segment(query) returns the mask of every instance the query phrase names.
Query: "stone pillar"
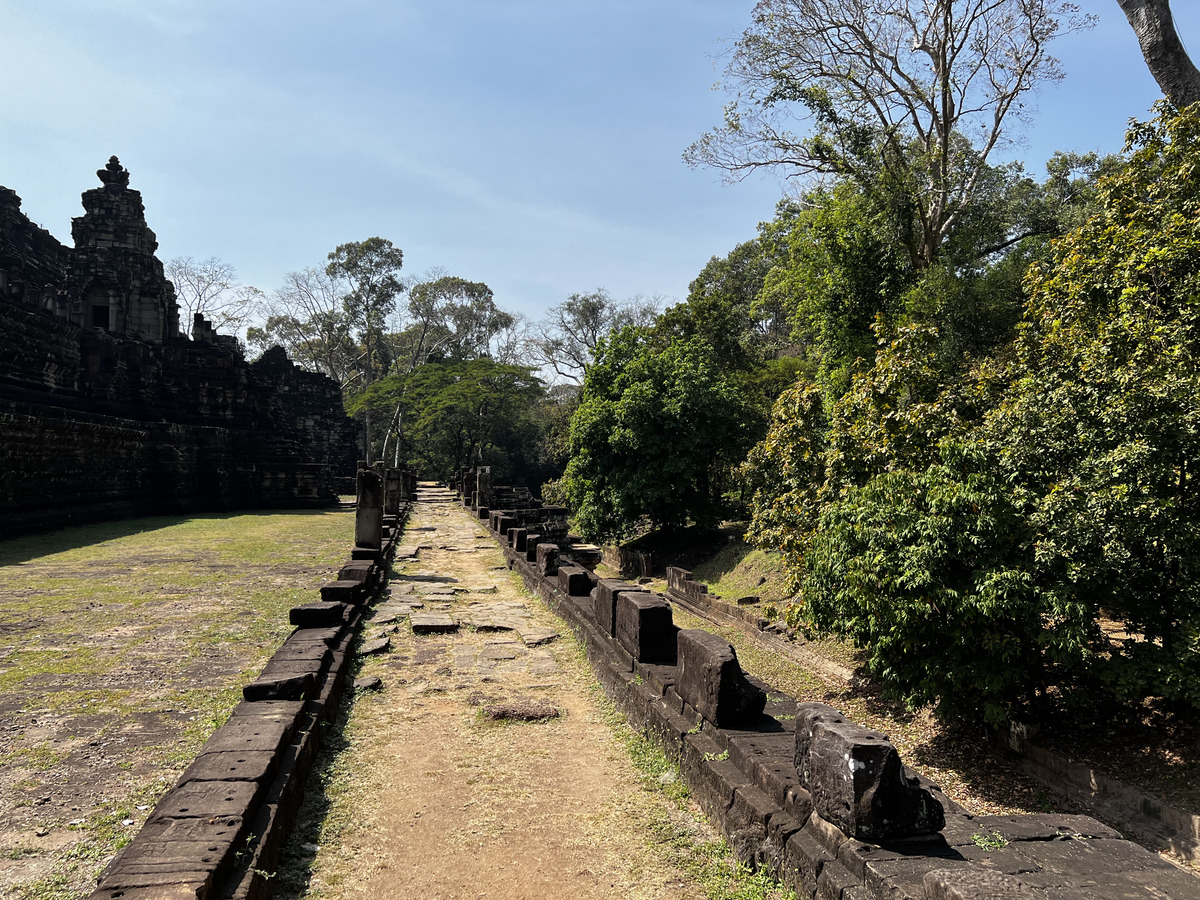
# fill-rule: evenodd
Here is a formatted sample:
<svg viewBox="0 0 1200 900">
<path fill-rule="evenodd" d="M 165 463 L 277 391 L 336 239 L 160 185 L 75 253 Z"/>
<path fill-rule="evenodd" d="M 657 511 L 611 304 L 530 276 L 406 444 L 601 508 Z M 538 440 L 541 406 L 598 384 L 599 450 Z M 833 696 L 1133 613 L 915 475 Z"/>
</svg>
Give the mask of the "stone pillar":
<svg viewBox="0 0 1200 900">
<path fill-rule="evenodd" d="M 398 517 L 402 491 L 402 471 L 397 468 L 387 468 L 385 474 L 385 490 L 384 515 L 393 518 Z"/>
<path fill-rule="evenodd" d="M 357 474 L 357 506 L 355 536 L 356 547 L 380 551 L 382 547 L 382 522 L 384 502 L 383 482 L 378 473 L 372 469 L 360 468 Z"/>
<path fill-rule="evenodd" d="M 476 484 L 477 496 L 476 507 L 491 507 L 493 496 L 489 466 L 482 466 L 477 468 Z"/>
</svg>

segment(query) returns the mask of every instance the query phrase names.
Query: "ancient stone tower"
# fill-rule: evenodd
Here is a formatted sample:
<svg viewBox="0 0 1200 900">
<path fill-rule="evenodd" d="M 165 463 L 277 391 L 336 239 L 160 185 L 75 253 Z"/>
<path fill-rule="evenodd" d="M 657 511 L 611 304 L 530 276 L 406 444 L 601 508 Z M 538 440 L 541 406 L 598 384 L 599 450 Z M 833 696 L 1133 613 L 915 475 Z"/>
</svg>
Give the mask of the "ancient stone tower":
<svg viewBox="0 0 1200 900">
<path fill-rule="evenodd" d="M 172 283 L 165 278 L 162 263 L 156 258 L 157 242 L 154 232 L 147 226 L 141 193 L 129 188 L 129 174 L 114 155 L 97 174 L 104 185 L 82 193 L 83 216 L 73 219 L 72 228 L 75 250 L 62 292 L 55 299 L 56 313 L 79 326 L 98 328 L 115 335 L 157 343 L 179 335 L 178 308 Z"/>
</svg>

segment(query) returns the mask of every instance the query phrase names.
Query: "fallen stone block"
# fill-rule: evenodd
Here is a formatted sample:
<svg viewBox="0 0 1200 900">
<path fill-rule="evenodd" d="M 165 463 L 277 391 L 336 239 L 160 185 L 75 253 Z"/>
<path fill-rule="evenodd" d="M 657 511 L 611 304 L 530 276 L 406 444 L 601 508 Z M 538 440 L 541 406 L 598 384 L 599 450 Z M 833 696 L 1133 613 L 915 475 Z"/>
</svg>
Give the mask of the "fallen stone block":
<svg viewBox="0 0 1200 900">
<path fill-rule="evenodd" d="M 704 718 L 723 729 L 752 721 L 762 714 L 766 701 L 766 693 L 748 681 L 740 668 L 734 648 L 727 641 L 706 631 L 689 629 L 678 632 L 677 651 L 679 674 L 675 687 L 679 695 Z"/>
<path fill-rule="evenodd" d="M 452 633 L 458 630 L 458 623 L 449 615 L 437 613 L 415 613 L 410 616 L 410 625 L 414 634 L 429 634 Z"/>
<path fill-rule="evenodd" d="M 906 776 L 897 751 L 884 735 L 847 720 L 836 710 L 822 703 L 802 703 L 797 707 L 795 761 L 801 784 L 811 793 L 815 813 L 857 840 L 873 842 L 931 834 L 940 831 L 945 825 L 943 808 L 930 792 L 919 785 L 917 779 Z"/>
<path fill-rule="evenodd" d="M 385 652 L 390 648 L 391 644 L 390 638 L 386 636 L 381 637 L 365 642 L 362 646 L 359 652 L 359 656 L 373 655 Z"/>
<path fill-rule="evenodd" d="M 671 607 L 664 599 L 649 593 L 636 591 L 625 591 L 617 595 L 615 631 L 618 642 L 637 662 L 672 665 L 676 662 L 678 628 L 674 627 Z"/>
</svg>

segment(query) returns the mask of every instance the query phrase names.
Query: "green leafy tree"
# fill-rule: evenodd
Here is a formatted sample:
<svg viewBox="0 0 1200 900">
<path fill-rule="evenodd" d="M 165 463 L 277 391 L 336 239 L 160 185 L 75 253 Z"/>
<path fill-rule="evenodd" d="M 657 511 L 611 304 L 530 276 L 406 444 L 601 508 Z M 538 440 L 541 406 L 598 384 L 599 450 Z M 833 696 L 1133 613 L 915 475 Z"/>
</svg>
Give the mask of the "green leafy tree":
<svg viewBox="0 0 1200 900">
<path fill-rule="evenodd" d="M 723 168 L 734 178 L 766 166 L 789 176 L 830 175 L 848 179 L 905 225 L 904 243 L 915 270 L 933 265 L 982 188 L 994 150 L 1005 143 L 1008 128 L 1022 115 L 1027 95 L 1041 83 L 1062 78 L 1057 62 L 1048 52 L 1049 43 L 1062 31 L 1089 25 L 1072 3 L 1051 0 L 760 0 L 753 13 L 753 23 L 731 50 L 725 81 L 735 98 L 726 108 L 724 125 L 699 139 L 685 154 L 686 161 Z M 798 120 L 808 133 L 792 130 Z"/>
<path fill-rule="evenodd" d="M 380 237 L 372 237 L 363 241 L 341 244 L 328 255 L 327 275 L 344 283 L 342 302 L 346 319 L 362 349 L 360 368 L 364 386 L 368 386 L 389 367 L 390 360 L 383 355 L 386 347 L 383 337 L 387 320 L 405 287 L 399 275 L 403 263 L 403 253 L 388 240 Z"/>
<path fill-rule="evenodd" d="M 1195 478 L 1200 451 L 1200 379 L 1194 363 L 1200 353 L 1200 277 L 1195 264 L 1200 248 L 1200 121 L 1193 111 L 1179 115 L 1166 113 L 1129 131 L 1129 164 L 1099 185 L 1101 212 L 1057 246 L 1053 264 L 1039 266 L 1030 274 L 1031 304 L 1016 343 L 1013 386 L 988 421 L 985 436 L 1026 504 L 1034 530 L 1034 572 L 1051 609 L 1085 609 L 1093 625 L 1091 666 L 1114 695 L 1131 702 L 1152 695 L 1200 706 L 1200 562 L 1193 551 L 1200 534 L 1200 497 Z M 1102 616 L 1122 623 L 1123 637 L 1102 637 L 1096 624 Z"/>
<path fill-rule="evenodd" d="M 1097 214 L 1058 243 L 1028 277 L 1031 297 L 1015 341 L 983 359 L 956 358 L 931 326 L 908 326 L 879 348 L 874 367 L 855 376 L 848 391 L 830 406 L 816 402 L 816 388 L 798 387 L 781 397 L 769 435 L 751 454 L 748 477 L 755 487 L 752 538 L 783 549 L 799 592 L 792 618 L 809 629 L 847 635 L 865 648 L 874 677 L 910 702 L 939 702 L 943 711 L 980 713 L 995 724 L 1017 712 L 1120 701 L 1135 709 L 1200 705 L 1200 567 L 1192 550 L 1200 536 L 1200 496 L 1193 478 L 1200 452 L 1199 378 L 1194 361 L 1200 354 L 1200 282 L 1194 263 L 1200 248 L 1200 118 L 1169 115 L 1131 130 L 1129 163 L 1096 184 Z"/>
<path fill-rule="evenodd" d="M 389 412 L 399 406 L 404 414 L 403 454 L 424 477 L 446 479 L 457 467 L 481 465 L 496 465 L 495 477 L 502 478 L 520 468 L 518 459 L 528 446 L 536 443 L 539 407 L 544 395 L 543 385 L 527 367 L 501 364 L 484 357 L 468 360 L 443 360 L 422 365 L 404 374 L 394 373 L 376 382 L 350 405 L 352 411 L 371 409 Z"/>
<path fill-rule="evenodd" d="M 599 343 L 594 364 L 587 371 L 581 401 L 571 421 L 571 456 L 563 480 L 563 488 L 572 505 L 580 531 L 592 539 L 616 538 L 631 533 L 644 516 L 657 528 L 682 528 L 690 519 L 705 527 L 715 524 L 721 508 L 721 475 L 746 449 L 740 400 L 713 362 L 711 348 L 697 341 L 671 341 L 663 346 L 649 330 L 627 326 Z"/>
</svg>

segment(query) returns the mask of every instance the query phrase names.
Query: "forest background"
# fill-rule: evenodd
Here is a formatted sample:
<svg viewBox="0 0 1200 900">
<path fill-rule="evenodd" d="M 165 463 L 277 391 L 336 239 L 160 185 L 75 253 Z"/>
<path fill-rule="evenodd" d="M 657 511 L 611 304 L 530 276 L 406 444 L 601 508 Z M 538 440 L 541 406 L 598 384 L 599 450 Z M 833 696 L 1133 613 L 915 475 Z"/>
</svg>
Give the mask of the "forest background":
<svg viewBox="0 0 1200 900">
<path fill-rule="evenodd" d="M 1154 65 L 1154 31 L 1137 31 L 1152 69 L 1170 98 L 1130 130 L 1124 155 L 1055 153 L 1042 177 L 992 159 L 1019 128 L 1029 92 L 1063 75 L 1050 51 L 1055 37 L 1091 24 L 1073 4 L 1056 0 L 762 0 L 728 59 L 726 120 L 687 149 L 685 160 L 739 177 L 761 168 L 785 171 L 796 186 L 752 237 L 702 268 L 684 302 L 663 310 L 659 298 L 615 299 L 602 289 L 573 294 L 535 324 L 498 307 L 489 286 L 437 270 L 408 278 L 401 250 L 379 236 L 336 247 L 323 265 L 290 274 L 270 296 L 239 286 L 220 260 L 174 259 L 169 268 L 184 307 L 244 332 L 251 351 L 281 343 L 294 360 L 337 379 L 375 457 L 415 464 L 423 477 L 444 478 L 461 465 L 491 465 L 496 482 L 524 483 L 572 506 L 579 531 L 604 542 L 743 519 L 751 543 L 778 555 L 794 594 L 786 616 L 799 629 L 851 639 L 875 679 L 913 705 L 935 703 L 941 715 L 981 717 L 992 723 L 1056 715 L 1192 716 L 1200 703 L 1200 576 L 1196 570 L 1198 425 L 1196 255 L 1200 245 L 1200 116 Z M 1169 4 L 1122 0 L 1132 24 L 1169 13 Z"/>
</svg>

